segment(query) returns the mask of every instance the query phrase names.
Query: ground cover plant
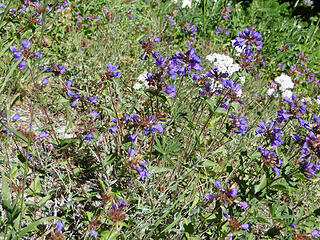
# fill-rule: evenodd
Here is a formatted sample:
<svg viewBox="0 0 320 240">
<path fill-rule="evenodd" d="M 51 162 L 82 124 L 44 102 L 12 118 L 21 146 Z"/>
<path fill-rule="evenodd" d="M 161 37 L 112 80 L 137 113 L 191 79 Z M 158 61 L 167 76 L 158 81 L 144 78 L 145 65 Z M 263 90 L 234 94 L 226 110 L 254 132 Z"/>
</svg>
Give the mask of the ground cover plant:
<svg viewBox="0 0 320 240">
<path fill-rule="evenodd" d="M 180 1 L 140 0 L 94 1 L 9 0 L 0 4 L 0 164 L 1 175 L 0 239 L 288 239 L 320 239 L 320 187 L 319 183 L 320 131 L 319 109 L 320 103 L 320 40 L 318 2 L 268 0 L 234 1 L 216 0 Z"/>
</svg>

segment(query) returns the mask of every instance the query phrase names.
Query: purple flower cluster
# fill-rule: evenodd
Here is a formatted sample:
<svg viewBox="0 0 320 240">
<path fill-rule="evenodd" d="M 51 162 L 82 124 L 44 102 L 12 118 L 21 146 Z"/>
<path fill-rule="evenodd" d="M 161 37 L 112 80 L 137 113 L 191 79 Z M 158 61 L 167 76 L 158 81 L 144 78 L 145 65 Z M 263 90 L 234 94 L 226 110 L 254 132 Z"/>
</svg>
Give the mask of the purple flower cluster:
<svg viewBox="0 0 320 240">
<path fill-rule="evenodd" d="M 304 120 L 305 124 L 301 127 L 304 127 L 309 133 L 304 137 L 300 136 L 296 134 L 293 135 L 293 139 L 297 141 L 301 146 L 299 150 L 301 154 L 299 158 L 299 163 L 301 172 L 307 177 L 309 178 L 312 176 L 316 175 L 317 171 L 320 170 L 319 160 L 320 154 L 320 125 L 319 118 L 316 114 L 313 117 L 313 124 L 312 124 Z"/>
<path fill-rule="evenodd" d="M 230 18 L 230 13 L 232 12 L 230 8 L 228 7 L 224 7 L 220 9 L 220 13 L 221 13 L 224 19 L 226 19 Z"/>
<path fill-rule="evenodd" d="M 190 75 L 192 70 L 193 70 L 197 73 L 202 71 L 201 59 L 200 58 L 196 53 L 195 49 L 191 47 L 191 49 L 186 52 L 187 53 L 179 52 L 178 52 L 170 58 L 170 65 L 167 67 L 170 69 L 169 73 L 172 78 L 175 78 L 177 75 L 184 76 L 188 73 Z"/>
<path fill-rule="evenodd" d="M 150 133 L 154 136 L 156 132 L 160 133 L 164 132 L 163 124 L 158 122 L 158 119 L 153 115 L 149 117 L 150 118 L 145 117 L 142 119 L 140 119 L 137 115 L 133 114 L 135 116 L 131 116 L 132 123 L 136 124 L 140 126 L 144 127 L 144 135 L 148 135 Z M 137 131 L 133 134 L 129 136 L 129 138 L 134 144 L 138 136 L 141 130 L 138 126 L 138 128 Z"/>
<path fill-rule="evenodd" d="M 132 9 L 130 7 L 129 10 L 125 13 L 131 21 L 132 20 L 134 19 L 134 18 L 131 13 L 132 13 Z"/>
<path fill-rule="evenodd" d="M 31 42 L 27 40 L 23 40 L 19 43 L 22 47 L 22 49 L 18 50 L 16 47 L 12 46 L 9 47 L 9 52 L 13 53 L 13 55 L 12 57 L 17 61 L 21 61 L 18 66 L 19 69 L 26 69 L 26 62 L 29 57 L 33 56 L 38 58 L 42 58 L 42 55 L 40 51 L 38 51 L 33 53 L 32 54 L 30 48 L 31 46 Z M 22 57 L 22 61 L 21 59 Z"/>
<path fill-rule="evenodd" d="M 169 15 L 171 16 L 167 16 L 166 19 L 167 20 L 162 23 L 170 23 L 173 27 L 175 24 L 175 20 L 174 22 L 173 16 Z"/>
<path fill-rule="evenodd" d="M 243 32 L 239 31 L 238 34 L 238 35 L 235 39 L 234 47 L 235 46 L 245 50 L 248 55 L 251 55 L 252 53 L 252 47 L 255 46 L 257 50 L 260 50 L 262 47 L 263 46 L 262 39 L 261 35 L 259 31 L 255 31 L 255 27 L 251 26 L 246 27 L 248 28 L 243 29 Z"/>
<path fill-rule="evenodd" d="M 162 91 L 168 94 L 170 98 L 173 98 L 176 94 L 176 89 L 175 84 L 171 84 L 173 85 L 165 85 L 163 86 Z"/>
<path fill-rule="evenodd" d="M 232 221 L 231 217 L 227 214 L 230 212 L 230 208 L 233 204 L 234 203 L 240 207 L 243 211 L 246 211 L 249 205 L 249 203 L 245 201 L 239 201 L 235 199 L 238 197 L 238 191 L 236 187 L 234 185 L 224 188 L 221 186 L 221 182 L 219 180 L 215 180 L 213 184 L 214 187 L 218 190 L 218 194 L 205 194 L 204 198 L 208 201 L 215 198 L 220 201 L 220 206 L 224 208 L 221 209 L 222 213 L 228 220 Z M 248 224 L 244 224 L 242 229 L 246 230 L 250 229 Z M 240 226 L 236 224 L 237 225 L 236 229 Z"/>
<path fill-rule="evenodd" d="M 278 155 L 273 151 L 271 151 L 264 149 L 260 144 L 257 148 L 257 150 L 261 153 L 263 160 L 263 164 L 269 164 L 276 174 L 278 176 L 280 173 L 280 168 L 282 165 L 282 160 L 278 158 Z"/>
<path fill-rule="evenodd" d="M 190 22 L 186 22 L 188 23 L 183 23 L 183 29 L 182 27 L 181 32 L 185 34 L 187 37 L 187 39 L 186 46 L 191 47 L 192 41 L 193 43 L 195 39 L 194 36 L 197 30 L 197 27 L 194 23 L 192 26 Z"/>
<path fill-rule="evenodd" d="M 228 35 L 229 34 L 229 30 L 227 28 L 223 29 L 220 27 L 218 27 L 215 33 L 215 35 L 224 34 L 224 35 Z"/>
<path fill-rule="evenodd" d="M 238 36 L 235 39 L 233 45 L 236 49 L 238 48 L 240 52 L 241 50 L 240 57 L 240 62 L 242 67 L 246 69 L 247 72 L 251 71 L 255 71 L 254 66 L 255 65 L 265 66 L 265 62 L 262 57 L 261 57 L 259 52 L 254 53 L 254 48 L 257 50 L 261 50 L 262 46 L 263 46 L 262 39 L 260 32 L 255 30 L 255 27 L 251 26 L 249 26 L 242 31 L 244 32 L 238 32 Z"/>
<path fill-rule="evenodd" d="M 224 92 L 224 96 L 226 100 L 227 101 L 220 106 L 220 107 L 226 109 L 228 109 L 229 105 L 232 101 L 236 101 L 241 104 L 245 104 L 244 103 L 243 101 L 239 99 L 242 95 L 242 89 L 240 85 L 240 83 L 236 83 L 231 79 L 227 79 L 229 80 L 222 80 L 223 86 L 225 91 Z"/>
<path fill-rule="evenodd" d="M 282 132 L 276 121 L 270 121 L 268 127 L 266 125 L 264 121 L 263 121 L 258 124 L 258 128 L 256 130 L 256 134 L 264 134 L 267 136 L 271 143 L 271 148 L 275 148 L 283 144 L 284 143 L 281 137 L 282 133 Z"/>
<path fill-rule="evenodd" d="M 228 125 L 228 130 L 232 130 L 232 132 L 239 134 L 245 134 L 247 132 L 248 128 L 248 120 L 243 117 L 238 118 L 233 114 L 232 113 L 229 117 L 231 120 L 232 118 L 232 123 L 229 127 Z"/>
<path fill-rule="evenodd" d="M 292 98 L 285 97 L 282 102 L 284 104 L 288 103 L 287 104 L 289 107 L 289 109 L 279 109 L 281 110 L 277 111 L 277 115 L 280 116 L 276 119 L 278 123 L 281 123 L 292 117 L 298 119 L 300 126 L 304 126 L 306 124 L 305 123 L 301 118 L 306 111 L 307 109 L 307 105 L 303 104 L 302 102 L 297 100 L 297 96 L 293 93 L 291 97 Z"/>
<path fill-rule="evenodd" d="M 121 73 L 119 69 L 118 71 L 118 67 L 115 63 L 115 65 L 113 65 L 110 63 L 109 62 L 106 66 L 107 70 L 104 75 L 104 77 L 108 79 L 114 77 L 119 78 L 121 77 Z"/>
<path fill-rule="evenodd" d="M 161 39 L 160 37 L 155 37 L 157 38 L 149 38 L 145 41 L 141 40 L 139 42 L 142 46 L 142 47 L 144 50 L 144 52 L 141 57 L 141 60 L 144 60 L 146 58 L 147 54 L 153 54 L 153 44 L 154 42 L 158 42 L 162 40 Z"/>
<path fill-rule="evenodd" d="M 138 165 L 145 167 L 143 168 L 142 168 L 138 166 L 134 166 L 134 170 L 136 170 L 140 176 L 140 180 L 143 181 L 144 181 L 148 173 L 146 170 L 146 161 L 144 158 L 144 160 L 138 163 Z"/>
<path fill-rule="evenodd" d="M 46 72 L 53 72 L 55 75 L 64 74 L 65 70 L 66 72 L 66 67 L 62 65 L 59 65 L 54 63 L 52 66 L 53 67 L 45 66 L 47 65 L 43 66 L 43 67 Z"/>
</svg>

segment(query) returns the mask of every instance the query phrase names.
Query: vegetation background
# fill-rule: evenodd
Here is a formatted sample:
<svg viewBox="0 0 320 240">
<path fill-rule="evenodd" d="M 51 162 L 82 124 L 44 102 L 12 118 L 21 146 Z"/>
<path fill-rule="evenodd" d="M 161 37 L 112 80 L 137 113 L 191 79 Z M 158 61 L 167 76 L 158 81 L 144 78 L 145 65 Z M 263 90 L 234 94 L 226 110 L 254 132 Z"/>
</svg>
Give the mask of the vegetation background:
<svg viewBox="0 0 320 240">
<path fill-rule="evenodd" d="M 9 0 L 0 4 L 0 164 L 1 175 L 0 239 L 315 239 L 319 238 L 320 192 L 319 163 L 320 151 L 319 96 L 320 60 L 319 1 L 250 0 L 240 1 L 215 0 L 185 1 L 135 0 L 21 1 Z"/>
</svg>

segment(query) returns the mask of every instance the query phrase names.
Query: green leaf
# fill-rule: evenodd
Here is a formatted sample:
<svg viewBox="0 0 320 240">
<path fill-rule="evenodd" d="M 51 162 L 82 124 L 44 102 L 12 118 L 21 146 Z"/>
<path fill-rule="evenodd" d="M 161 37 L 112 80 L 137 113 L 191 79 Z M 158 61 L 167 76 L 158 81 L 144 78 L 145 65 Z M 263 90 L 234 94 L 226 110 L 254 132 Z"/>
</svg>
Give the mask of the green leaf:
<svg viewBox="0 0 320 240">
<path fill-rule="evenodd" d="M 152 167 L 151 169 L 153 173 L 157 173 L 166 172 L 172 170 L 170 168 L 160 167 Z"/>
<path fill-rule="evenodd" d="M 259 185 L 255 186 L 255 194 L 257 193 L 267 185 L 267 178 L 265 173 L 260 180 Z"/>
<path fill-rule="evenodd" d="M 45 203 L 49 200 L 50 200 L 50 199 L 53 194 L 53 193 L 54 192 L 50 193 L 46 196 L 41 199 L 38 204 L 40 208 L 44 206 Z"/>
<path fill-rule="evenodd" d="M 43 218 L 36 221 L 32 223 L 26 227 L 21 230 L 18 236 L 18 239 L 20 239 L 24 236 L 29 232 L 33 231 L 36 227 L 44 222 L 49 221 L 55 219 L 63 220 L 57 217 L 45 217 L 47 218 Z"/>
<path fill-rule="evenodd" d="M 274 184 L 276 185 L 272 185 L 271 187 L 277 190 L 284 191 L 285 192 L 289 192 L 289 189 L 288 191 L 287 186 L 280 184 Z"/>
<path fill-rule="evenodd" d="M 21 61 L 16 61 L 18 62 L 14 62 L 11 66 L 9 71 L 6 76 L 4 81 L 3 81 L 1 86 L 0 87 L 0 92 L 3 92 L 4 89 L 12 74 L 13 74 L 20 62 Z"/>
<path fill-rule="evenodd" d="M 179 214 L 173 222 L 163 230 L 163 231 L 159 234 L 164 233 L 168 231 L 172 228 L 180 221 L 182 217 L 181 213 L 179 213 Z"/>
<path fill-rule="evenodd" d="M 30 196 L 32 194 L 39 194 L 43 191 L 42 190 L 40 179 L 38 175 L 35 180 L 31 183 L 29 189 L 30 189 L 29 192 Z"/>
<path fill-rule="evenodd" d="M 120 229 L 117 231 L 113 230 L 109 231 L 111 230 L 101 232 L 102 240 L 116 240 L 120 233 Z"/>
<path fill-rule="evenodd" d="M 265 218 L 261 217 L 257 217 L 256 220 L 261 223 L 269 223 Z"/>
<path fill-rule="evenodd" d="M 2 192 L 1 190 L 2 195 L 2 199 L 5 206 L 9 209 L 11 209 L 11 205 L 12 201 L 11 200 L 11 196 L 9 186 L 6 180 L 6 178 L 4 173 L 2 170 Z"/>
</svg>

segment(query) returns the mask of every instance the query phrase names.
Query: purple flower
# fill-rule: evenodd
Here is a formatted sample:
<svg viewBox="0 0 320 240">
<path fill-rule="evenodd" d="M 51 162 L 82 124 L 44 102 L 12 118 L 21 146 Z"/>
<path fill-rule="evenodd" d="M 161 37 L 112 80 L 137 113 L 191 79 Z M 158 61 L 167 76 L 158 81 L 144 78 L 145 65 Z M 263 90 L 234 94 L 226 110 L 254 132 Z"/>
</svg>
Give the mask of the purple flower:
<svg viewBox="0 0 320 240">
<path fill-rule="evenodd" d="M 249 206 L 248 202 L 244 201 L 240 202 L 237 202 L 238 205 L 245 211 L 247 210 L 245 209 Z"/>
<path fill-rule="evenodd" d="M 309 157 L 309 159 L 305 160 L 301 162 L 299 162 L 300 167 L 300 171 L 308 178 L 311 178 L 311 176 L 315 176 L 317 171 L 318 170 L 320 169 L 318 160 L 314 163 L 311 162 Z"/>
<path fill-rule="evenodd" d="M 152 126 L 152 128 L 156 130 L 160 133 L 164 132 L 164 129 L 162 123 L 158 123 Z"/>
<path fill-rule="evenodd" d="M 275 152 L 264 149 L 260 144 L 257 148 L 257 149 L 261 154 L 263 158 L 264 162 L 269 163 L 269 164 L 276 174 L 278 176 L 280 173 L 280 168 L 282 164 L 282 160 L 277 158 L 279 157 L 277 155 Z"/>
<path fill-rule="evenodd" d="M 138 173 L 140 176 L 140 180 L 143 181 L 144 181 L 147 174 L 147 171 L 143 168 L 137 167 L 139 166 L 134 166 L 134 168 Z"/>
<path fill-rule="evenodd" d="M 134 148 L 130 148 L 129 151 L 129 157 L 130 159 L 135 155 L 136 151 Z"/>
<path fill-rule="evenodd" d="M 44 70 L 47 71 L 52 71 L 52 68 L 48 66 L 44 65 L 46 66 L 43 66 Z"/>
<path fill-rule="evenodd" d="M 109 62 L 106 66 L 106 67 L 108 71 L 108 72 L 105 73 L 105 75 L 115 77 L 120 78 L 121 74 L 119 70 L 118 71 L 118 67 L 117 65 L 113 65 L 110 63 Z"/>
<path fill-rule="evenodd" d="M 90 231 L 93 237 L 97 237 L 98 235 L 98 234 L 95 230 L 95 229 L 91 227 L 91 230 Z"/>
<path fill-rule="evenodd" d="M 15 48 L 17 47 L 12 46 L 9 47 L 9 52 L 14 53 L 20 51 Z"/>
<path fill-rule="evenodd" d="M 208 201 L 211 199 L 215 198 L 216 196 L 213 194 L 205 194 L 204 198 Z"/>
<path fill-rule="evenodd" d="M 246 27 L 248 28 L 243 29 L 243 32 L 238 32 L 238 37 L 235 38 L 235 41 L 234 46 L 236 46 L 242 49 L 244 46 L 245 48 L 247 53 L 250 55 L 251 51 L 251 46 L 255 45 L 258 51 L 259 50 L 263 47 L 262 39 L 261 35 L 259 31 L 255 31 L 255 27 L 251 26 Z"/>
<path fill-rule="evenodd" d="M 99 115 L 100 114 L 96 111 L 91 111 L 90 114 L 93 115 L 93 121 L 97 120 L 96 119 Z"/>
<path fill-rule="evenodd" d="M 167 85 L 163 86 L 162 91 L 168 94 L 170 98 L 173 98 L 174 97 L 176 93 L 176 89 L 175 84 L 171 84 L 173 85 Z"/>
<path fill-rule="evenodd" d="M 83 19 L 83 17 L 82 16 L 78 16 L 76 17 L 77 23 L 81 23 Z"/>
<path fill-rule="evenodd" d="M 92 140 L 93 134 L 94 133 L 91 133 L 89 134 L 85 136 L 84 135 L 84 140 L 87 140 L 85 141 L 90 142 Z"/>
<path fill-rule="evenodd" d="M 36 138 L 36 139 L 40 139 L 44 138 L 48 139 L 50 137 L 48 136 L 46 131 L 42 131 Z"/>
<path fill-rule="evenodd" d="M 137 131 L 137 132 L 129 136 L 129 138 L 134 144 L 135 142 L 135 141 L 140 131 Z"/>
<path fill-rule="evenodd" d="M 174 21 L 172 16 L 167 16 L 166 19 L 167 22 L 171 23 L 172 27 L 173 26 L 175 25 L 175 21 Z M 165 23 L 165 22 L 164 21 L 164 23 Z"/>
<path fill-rule="evenodd" d="M 240 83 L 236 83 L 231 79 L 228 80 L 222 79 L 223 87 L 228 90 L 225 95 L 226 99 L 227 99 L 225 103 L 224 103 L 219 107 L 226 109 L 228 109 L 229 105 L 231 101 L 236 101 L 241 104 L 245 104 L 244 103 L 243 101 L 239 99 L 242 95 L 242 89 Z"/>
<path fill-rule="evenodd" d="M 42 58 L 43 56 L 41 53 L 41 51 L 36 51 L 38 52 L 34 52 L 32 55 L 39 58 Z"/>
<path fill-rule="evenodd" d="M 66 71 L 66 67 L 65 66 L 57 65 L 56 66 L 60 71 L 61 75 L 62 74 Z"/>
<path fill-rule="evenodd" d="M 308 235 L 311 237 L 315 237 L 320 238 L 319 229 L 315 229 Z"/>
<path fill-rule="evenodd" d="M 221 8 L 220 12 L 223 16 L 224 19 L 226 19 L 230 18 L 230 13 L 232 12 L 230 8 L 228 7 L 224 7 L 222 8 Z"/>
<path fill-rule="evenodd" d="M 0 3 L 0 8 L 5 9 L 5 5 L 2 3 Z M 1 9 L 0 14 L 1 14 L 5 11 L 3 11 Z"/>
<path fill-rule="evenodd" d="M 76 99 L 70 103 L 70 105 L 71 107 L 75 107 L 77 103 L 79 100 L 80 99 Z"/>
<path fill-rule="evenodd" d="M 215 33 L 215 35 L 223 34 L 228 35 L 229 33 L 228 29 L 227 28 L 225 29 L 220 28 L 222 27 L 218 27 Z"/>
<path fill-rule="evenodd" d="M 221 190 L 222 188 L 221 184 L 219 180 L 215 180 L 213 184 L 213 186 L 214 186 Z"/>
<path fill-rule="evenodd" d="M 20 60 L 23 53 L 23 51 L 15 51 L 13 55 L 13 57 L 16 61 Z"/>
<path fill-rule="evenodd" d="M 294 229 L 296 229 L 296 225 L 293 223 L 291 223 L 288 225 Z"/>
<path fill-rule="evenodd" d="M 233 188 L 229 189 L 227 192 L 226 190 L 226 195 L 230 197 L 234 197 L 233 198 L 237 197 L 237 189 L 236 188 Z"/>
<path fill-rule="evenodd" d="M 26 69 L 26 60 L 24 59 L 19 63 L 18 68 L 22 69 Z"/>
<path fill-rule="evenodd" d="M 115 117 L 111 117 L 111 122 L 117 123 L 117 119 Z"/>
<path fill-rule="evenodd" d="M 66 83 L 65 83 L 67 88 L 71 87 L 72 85 L 72 81 L 71 80 L 67 80 Z"/>
<path fill-rule="evenodd" d="M 21 114 L 17 113 L 9 120 L 12 121 L 16 121 L 20 119 L 20 115 Z"/>
<path fill-rule="evenodd" d="M 38 85 L 41 86 L 48 84 L 48 78 L 44 78 L 40 84 Z"/>
<path fill-rule="evenodd" d="M 268 129 L 263 121 L 261 122 L 260 122 L 258 126 L 259 128 L 256 129 L 256 134 L 268 133 L 267 134 L 267 136 L 270 138 L 271 142 L 271 147 L 274 148 L 283 144 L 284 143 L 281 137 L 282 132 L 279 126 L 277 126 L 277 122 L 273 121 L 271 121 L 270 120 L 269 125 Z"/>
<path fill-rule="evenodd" d="M 222 210 L 222 214 L 225 218 L 230 219 L 230 217 L 226 212 Z"/>
<path fill-rule="evenodd" d="M 131 117 L 131 121 L 133 124 L 137 124 L 139 121 L 139 117 L 134 113 L 132 113 Z"/>
<path fill-rule="evenodd" d="M 117 125 L 114 125 L 110 127 L 109 130 L 110 133 L 113 134 L 117 131 L 118 128 Z"/>
<path fill-rule="evenodd" d="M 191 74 L 191 70 L 193 70 L 197 73 L 202 71 L 201 59 L 200 58 L 196 53 L 195 49 L 193 48 L 192 48 L 185 53 L 183 53 L 177 52 L 175 55 L 171 56 L 171 63 L 168 67 L 171 69 L 175 70 L 178 75 L 184 76 L 186 73 Z"/>
<path fill-rule="evenodd" d="M 128 205 L 124 200 L 120 198 L 120 200 L 119 198 L 117 204 L 118 208 L 122 208 L 128 206 Z"/>
<path fill-rule="evenodd" d="M 137 163 L 141 166 L 144 166 L 146 169 L 146 159 L 144 158 L 141 162 Z"/>
<path fill-rule="evenodd" d="M 247 132 L 248 128 L 248 120 L 242 117 L 238 118 L 233 114 L 232 113 L 229 117 L 233 120 L 233 124 L 229 127 L 235 133 L 241 134 L 245 134 Z M 234 129 L 235 128 L 237 129 Z"/>
<path fill-rule="evenodd" d="M 161 41 L 161 38 L 159 37 L 154 38 L 154 39 L 149 37 L 146 41 L 142 40 L 139 41 L 139 42 L 142 46 L 142 47 L 144 50 L 144 52 L 140 58 L 142 60 L 144 60 L 146 58 L 147 54 L 151 54 L 155 53 L 153 51 L 153 45 L 151 45 L 155 42 Z"/>
<path fill-rule="evenodd" d="M 133 20 L 135 18 L 130 14 L 132 13 L 132 9 L 130 7 L 129 9 L 126 13 L 126 14 L 130 20 Z"/>
<path fill-rule="evenodd" d="M 58 232 L 61 232 L 65 226 L 63 224 L 61 221 L 58 221 L 56 228 L 57 233 Z"/>
<path fill-rule="evenodd" d="M 31 42 L 27 40 L 22 40 L 20 43 L 22 47 L 26 49 L 30 47 L 31 46 Z"/>
<path fill-rule="evenodd" d="M 241 225 L 240 224 L 240 228 L 249 232 L 250 232 L 250 228 L 249 230 L 250 226 L 250 223 L 245 223 Z"/>
<path fill-rule="evenodd" d="M 98 102 L 98 98 L 96 97 L 87 97 L 86 99 L 91 102 L 93 103 L 97 103 Z"/>
<path fill-rule="evenodd" d="M 66 95 L 73 98 L 79 98 L 79 95 L 78 95 L 70 90 L 71 89 L 67 89 L 67 94 Z"/>
</svg>

